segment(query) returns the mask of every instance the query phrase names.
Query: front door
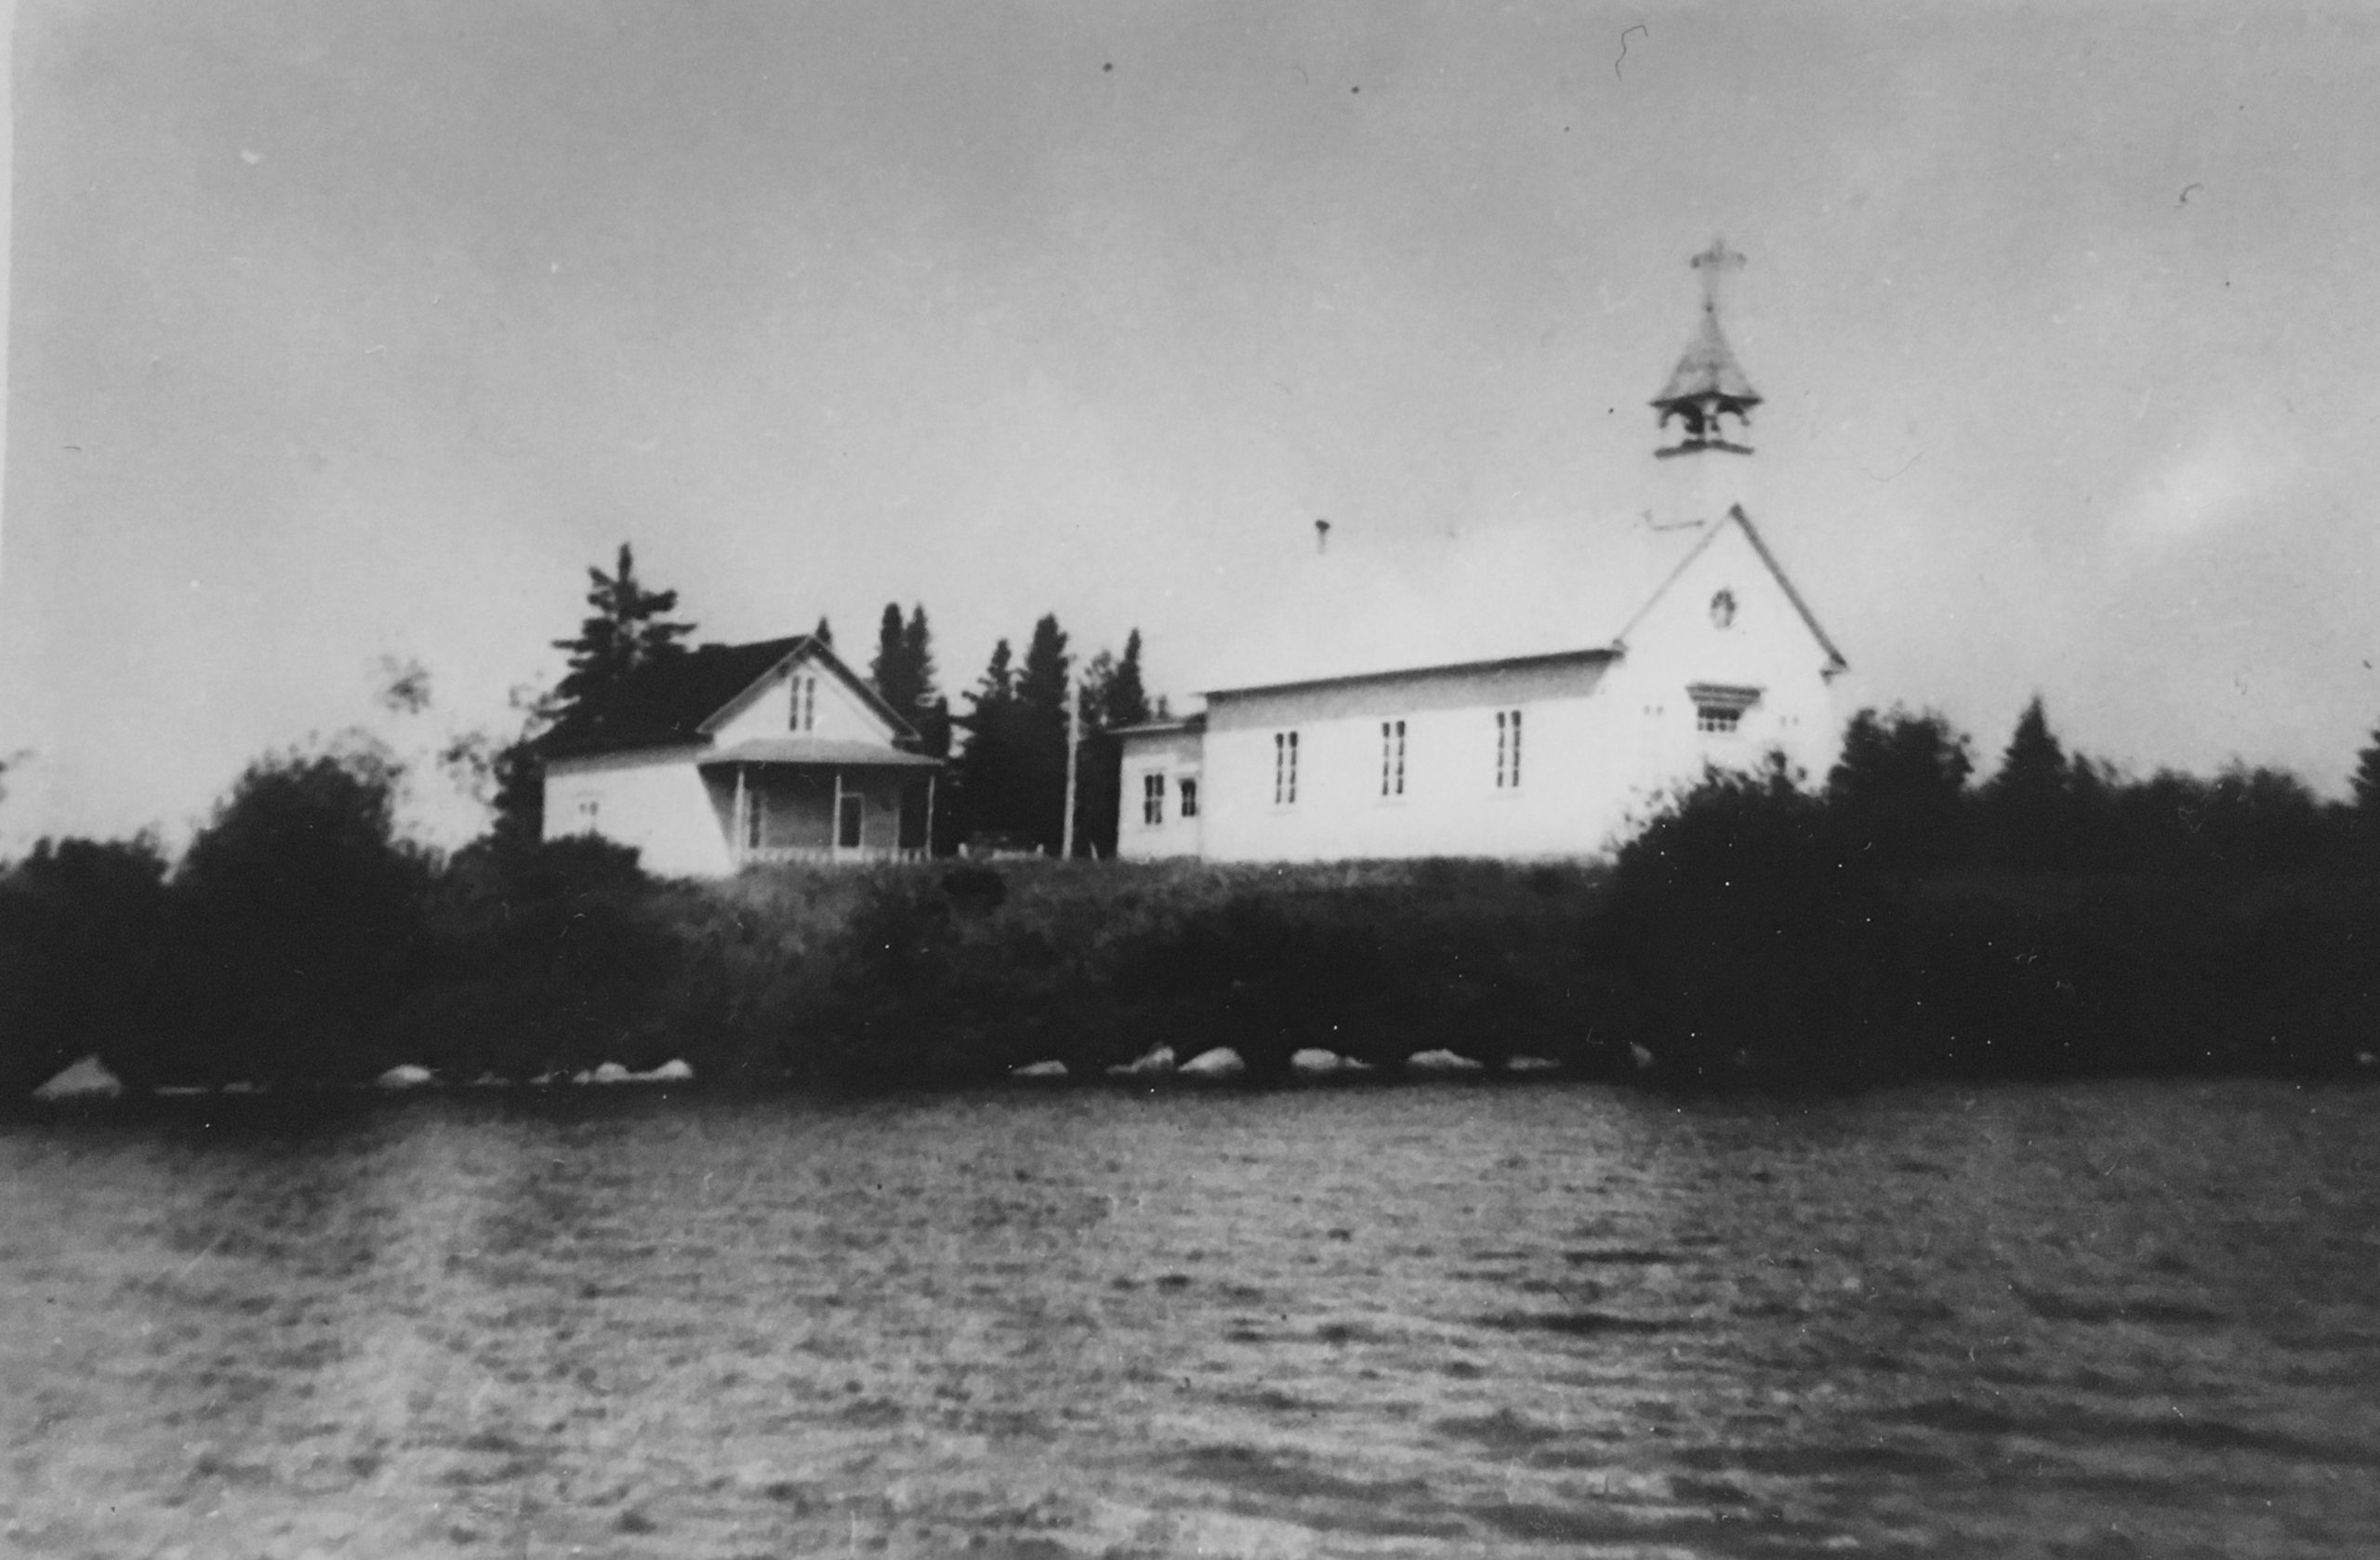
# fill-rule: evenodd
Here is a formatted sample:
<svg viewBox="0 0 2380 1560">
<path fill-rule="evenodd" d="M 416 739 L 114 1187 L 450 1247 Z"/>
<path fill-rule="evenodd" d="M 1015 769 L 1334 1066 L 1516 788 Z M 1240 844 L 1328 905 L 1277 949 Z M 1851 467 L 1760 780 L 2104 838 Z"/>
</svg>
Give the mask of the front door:
<svg viewBox="0 0 2380 1560">
<path fill-rule="evenodd" d="M 844 794 L 839 800 L 837 843 L 839 848 L 849 850 L 857 849 L 862 845 L 866 798 L 860 794 Z"/>
</svg>

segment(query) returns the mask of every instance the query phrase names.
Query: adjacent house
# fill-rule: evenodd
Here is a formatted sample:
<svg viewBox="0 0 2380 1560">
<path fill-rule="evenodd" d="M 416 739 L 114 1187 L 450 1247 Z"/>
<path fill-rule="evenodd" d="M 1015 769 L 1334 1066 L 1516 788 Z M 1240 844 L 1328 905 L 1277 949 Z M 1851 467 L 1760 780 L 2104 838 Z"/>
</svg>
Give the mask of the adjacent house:
<svg viewBox="0 0 2380 1560">
<path fill-rule="evenodd" d="M 1707 284 L 1699 329 L 1654 405 L 1658 435 L 1679 424 L 1676 442 L 1655 449 L 1641 508 L 1622 518 L 1479 535 L 1404 562 L 1401 578 L 1423 583 L 1407 599 L 1382 584 L 1391 576 L 1324 526 L 1285 592 L 1296 621 L 1288 631 L 1246 636 L 1263 650 L 1258 676 L 1211 685 L 1203 712 L 1121 732 L 1119 856 L 1290 861 L 1435 855 L 1523 857 L 1590 855 L 1611 850 L 1663 797 L 1714 765 L 1751 767 L 1774 753 L 1805 773 L 1823 775 L 1840 744 L 1834 683 L 1847 664 L 1782 567 L 1742 499 L 1752 453 L 1742 435 L 1759 401 L 1719 328 L 1716 279 L 1739 259 L 1721 245 L 1695 260 Z"/>
<path fill-rule="evenodd" d="M 806 860 L 845 862 L 923 857 L 929 846 L 940 761 L 919 751 L 915 728 L 816 638 L 805 635 L 741 645 L 709 645 L 649 663 L 610 694 L 575 709 L 542 740 L 546 839 L 589 833 L 638 848 L 647 870 L 668 876 L 724 876 L 748 864 Z"/>
</svg>

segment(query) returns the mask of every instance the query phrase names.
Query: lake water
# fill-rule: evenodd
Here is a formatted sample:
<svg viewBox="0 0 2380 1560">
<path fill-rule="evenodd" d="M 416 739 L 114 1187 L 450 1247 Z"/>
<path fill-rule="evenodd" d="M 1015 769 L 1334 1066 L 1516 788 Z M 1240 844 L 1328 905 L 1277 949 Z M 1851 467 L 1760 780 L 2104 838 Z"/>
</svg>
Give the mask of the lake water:
<svg viewBox="0 0 2380 1560">
<path fill-rule="evenodd" d="M 1464 1084 L 1242 1092 L 1028 1091 L 860 1104 L 599 1094 L 408 1098 L 303 1127 L 196 1109 L 169 1122 L 20 1124 L 0 1130 L 0 1552 L 83 1557 L 996 1555 L 2380 1555 L 2380 1090 L 2227 1082 L 1909 1091 L 1819 1104 L 1673 1101 L 1591 1086 Z"/>
</svg>

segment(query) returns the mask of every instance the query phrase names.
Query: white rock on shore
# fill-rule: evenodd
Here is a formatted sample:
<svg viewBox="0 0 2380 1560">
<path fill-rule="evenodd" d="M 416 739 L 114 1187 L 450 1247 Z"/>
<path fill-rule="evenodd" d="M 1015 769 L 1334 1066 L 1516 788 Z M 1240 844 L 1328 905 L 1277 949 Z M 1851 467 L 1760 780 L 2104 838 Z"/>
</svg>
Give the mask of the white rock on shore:
<svg viewBox="0 0 2380 1560">
<path fill-rule="evenodd" d="M 434 1076 L 428 1068 L 415 1064 L 400 1064 L 384 1071 L 376 1080 L 377 1086 L 383 1089 L 399 1090 L 422 1087 L 434 1083 Z"/>
<path fill-rule="evenodd" d="M 1477 1072 L 1484 1069 L 1484 1064 L 1476 1060 L 1442 1048 L 1411 1054 L 1407 1058 L 1406 1066 L 1408 1071 L 1435 1074 L 1449 1074 Z"/>
<path fill-rule="evenodd" d="M 1237 1077 L 1246 1072 L 1246 1063 L 1236 1051 L 1226 1046 L 1203 1051 L 1181 1065 L 1178 1070 L 1182 1076 L 1197 1078 L 1217 1079 Z"/>
<path fill-rule="evenodd" d="M 1310 1077 L 1324 1077 L 1355 1069 L 1361 1065 L 1336 1052 L 1322 1048 L 1307 1048 L 1297 1051 L 1290 1058 L 1290 1067 L 1299 1075 Z"/>
<path fill-rule="evenodd" d="M 695 1076 L 690 1064 L 681 1059 L 673 1059 L 650 1070 L 633 1075 L 638 1081 L 650 1082 L 678 1082 L 692 1081 Z"/>
<path fill-rule="evenodd" d="M 1561 1064 L 1555 1060 L 1533 1055 L 1514 1055 L 1509 1059 L 1506 1064 L 1508 1070 L 1514 1073 L 1549 1071 L 1559 1070 Z"/>
<path fill-rule="evenodd" d="M 1018 1079 L 1054 1079 L 1069 1077 L 1069 1070 L 1063 1061 L 1051 1059 L 1011 1068 L 1010 1077 Z"/>
<path fill-rule="evenodd" d="M 32 1091 L 33 1098 L 46 1103 L 78 1099 L 113 1099 L 123 1093 L 124 1084 L 95 1055 L 86 1055 Z"/>
<path fill-rule="evenodd" d="M 1159 1044 L 1130 1064 L 1111 1065 L 1105 1069 L 1107 1075 L 1121 1077 L 1163 1075 L 1176 1071 L 1176 1053 L 1170 1046 Z"/>
</svg>

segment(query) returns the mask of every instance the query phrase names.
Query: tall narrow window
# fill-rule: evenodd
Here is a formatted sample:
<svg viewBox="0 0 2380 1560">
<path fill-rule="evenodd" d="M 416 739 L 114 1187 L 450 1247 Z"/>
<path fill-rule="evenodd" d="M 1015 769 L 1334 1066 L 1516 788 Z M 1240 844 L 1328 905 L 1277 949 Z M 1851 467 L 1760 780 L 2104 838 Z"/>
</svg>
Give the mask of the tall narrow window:
<svg viewBox="0 0 2380 1560">
<path fill-rule="evenodd" d="M 1522 765 L 1522 711 L 1514 709 L 1496 713 L 1497 747 L 1496 786 L 1504 789 L 1517 788 L 1521 782 Z"/>
<path fill-rule="evenodd" d="M 1159 826 L 1164 820 L 1165 776 L 1162 773 L 1151 772 L 1144 774 L 1143 821 L 1145 826 Z"/>
<path fill-rule="evenodd" d="M 797 732 L 808 732 L 813 728 L 816 681 L 813 675 L 796 675 L 791 681 L 790 729 Z"/>
<path fill-rule="evenodd" d="M 1276 766 L 1274 803 L 1278 806 L 1293 805 L 1297 799 L 1297 777 L 1299 734 L 1294 731 L 1275 733 Z"/>
<path fill-rule="evenodd" d="M 1183 776 L 1177 781 L 1178 801 L 1178 815 L 1184 820 L 1197 817 L 1198 782 L 1195 776 Z"/>
<path fill-rule="evenodd" d="M 1401 720 L 1382 722 L 1382 749 L 1381 795 L 1384 798 L 1402 796 L 1405 787 L 1406 722 Z"/>
</svg>

